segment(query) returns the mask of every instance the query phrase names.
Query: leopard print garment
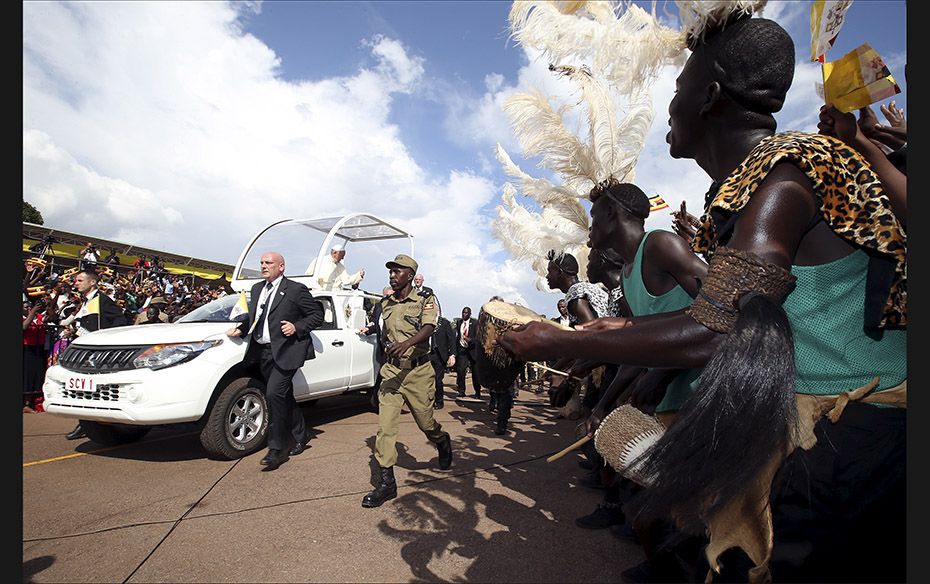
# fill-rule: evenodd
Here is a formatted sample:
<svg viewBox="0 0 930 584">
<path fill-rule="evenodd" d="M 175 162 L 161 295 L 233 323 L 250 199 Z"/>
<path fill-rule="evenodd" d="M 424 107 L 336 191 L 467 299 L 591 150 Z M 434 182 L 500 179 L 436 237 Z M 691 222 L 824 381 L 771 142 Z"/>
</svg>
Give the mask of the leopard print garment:
<svg viewBox="0 0 930 584">
<path fill-rule="evenodd" d="M 794 164 L 812 181 L 814 193 L 820 196 L 822 217 L 839 236 L 856 245 L 890 256 L 895 262 L 895 274 L 880 323 L 880 328 L 905 327 L 907 323 L 907 294 L 906 235 L 899 221 L 892 212 L 889 198 L 884 192 L 876 174 L 859 154 L 840 140 L 827 136 L 791 131 L 764 138 L 737 168 L 723 181 L 707 207 L 691 244 L 693 250 L 704 255 L 709 260 L 714 251 L 715 226 L 710 214 L 711 207 L 736 213 L 747 204 L 754 191 L 776 164 L 786 161 Z"/>
</svg>

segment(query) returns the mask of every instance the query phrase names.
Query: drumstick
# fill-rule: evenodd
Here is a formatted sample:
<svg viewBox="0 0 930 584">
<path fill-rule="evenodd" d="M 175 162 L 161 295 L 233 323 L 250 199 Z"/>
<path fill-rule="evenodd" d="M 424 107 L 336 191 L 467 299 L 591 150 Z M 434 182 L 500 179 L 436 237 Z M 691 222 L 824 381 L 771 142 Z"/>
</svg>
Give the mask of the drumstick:
<svg viewBox="0 0 930 584">
<path fill-rule="evenodd" d="M 547 463 L 550 463 L 564 456 L 573 450 L 583 445 L 591 440 L 592 436 L 586 435 L 566 448 L 559 452 L 551 456 L 546 459 Z"/>
<path fill-rule="evenodd" d="M 559 375 L 565 376 L 571 379 L 578 381 L 583 381 L 583 378 L 579 378 L 568 373 L 554 369 L 537 362 L 530 362 L 530 364 L 538 368 L 552 372 Z"/>
</svg>

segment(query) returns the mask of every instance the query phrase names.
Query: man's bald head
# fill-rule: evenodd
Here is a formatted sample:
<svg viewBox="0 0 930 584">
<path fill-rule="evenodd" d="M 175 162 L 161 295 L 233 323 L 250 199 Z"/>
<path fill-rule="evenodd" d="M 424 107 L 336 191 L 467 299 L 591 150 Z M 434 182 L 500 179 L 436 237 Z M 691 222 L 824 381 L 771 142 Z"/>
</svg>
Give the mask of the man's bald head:
<svg viewBox="0 0 930 584">
<path fill-rule="evenodd" d="M 263 254 L 260 261 L 261 271 L 262 278 L 268 282 L 272 282 L 280 276 L 284 274 L 285 264 L 283 256 L 279 252 L 270 251 Z"/>
</svg>

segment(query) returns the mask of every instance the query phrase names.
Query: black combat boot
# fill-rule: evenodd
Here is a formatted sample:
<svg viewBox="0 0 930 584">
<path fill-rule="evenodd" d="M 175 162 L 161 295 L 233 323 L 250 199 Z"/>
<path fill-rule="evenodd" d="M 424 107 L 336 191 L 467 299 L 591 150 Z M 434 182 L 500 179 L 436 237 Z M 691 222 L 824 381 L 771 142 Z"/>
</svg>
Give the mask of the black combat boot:
<svg viewBox="0 0 930 584">
<path fill-rule="evenodd" d="M 367 508 L 378 507 L 388 500 L 395 498 L 397 495 L 396 483 L 393 471 L 393 467 L 380 467 L 380 483 L 374 490 L 365 496 L 362 501 L 362 506 Z"/>
<path fill-rule="evenodd" d="M 446 470 L 450 468 L 452 463 L 452 453 L 451 438 L 447 432 L 443 439 L 437 443 L 439 469 Z"/>
</svg>

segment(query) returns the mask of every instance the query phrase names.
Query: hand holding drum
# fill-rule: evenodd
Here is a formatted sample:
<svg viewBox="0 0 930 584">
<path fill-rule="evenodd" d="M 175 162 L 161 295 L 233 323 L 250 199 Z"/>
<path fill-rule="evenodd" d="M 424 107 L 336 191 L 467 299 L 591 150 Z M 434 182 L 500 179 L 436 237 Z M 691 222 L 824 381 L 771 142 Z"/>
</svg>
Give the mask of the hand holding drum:
<svg viewBox="0 0 930 584">
<path fill-rule="evenodd" d="M 502 390 L 510 388 L 523 368 L 526 361 L 520 359 L 498 342 L 501 335 L 508 330 L 532 322 L 541 322 L 560 329 L 571 330 L 539 315 L 528 308 L 498 300 L 492 300 L 482 306 L 478 316 L 476 370 L 479 384 L 492 390 Z"/>
</svg>

